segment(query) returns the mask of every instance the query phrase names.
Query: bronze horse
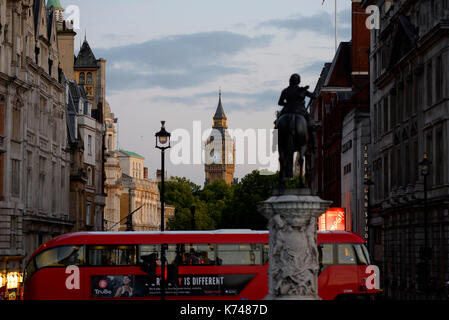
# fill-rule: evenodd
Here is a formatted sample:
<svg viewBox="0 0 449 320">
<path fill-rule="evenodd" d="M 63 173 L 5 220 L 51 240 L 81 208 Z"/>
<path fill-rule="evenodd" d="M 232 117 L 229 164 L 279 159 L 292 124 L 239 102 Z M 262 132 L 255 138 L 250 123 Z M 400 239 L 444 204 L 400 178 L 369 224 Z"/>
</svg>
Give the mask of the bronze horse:
<svg viewBox="0 0 449 320">
<path fill-rule="evenodd" d="M 309 134 L 307 122 L 304 116 L 297 114 L 289 113 L 281 116 L 278 120 L 278 145 L 280 166 L 279 183 L 279 189 L 285 189 L 286 185 L 286 178 L 293 178 L 294 153 L 299 151 L 299 157 L 298 157 L 300 172 L 300 187 L 305 187 L 303 181 L 304 173 L 303 171 L 304 157 L 307 150 L 307 146 L 309 142 Z"/>
<path fill-rule="evenodd" d="M 293 74 L 290 79 L 290 86 L 283 90 L 278 105 L 284 107 L 282 111 L 278 114 L 278 118 L 275 123 L 278 130 L 278 143 L 280 163 L 279 188 L 282 190 L 286 188 L 286 178 L 293 178 L 293 159 L 295 151 L 300 153 L 298 159 L 300 170 L 300 188 L 305 187 L 303 179 L 305 176 L 303 168 L 305 154 L 309 143 L 309 138 L 311 138 L 311 146 L 313 151 L 314 145 L 314 138 L 312 130 L 312 123 L 310 116 L 305 107 L 305 98 L 308 97 L 314 99 L 315 95 L 308 91 L 309 86 L 303 87 L 299 87 L 302 78 L 297 74 Z"/>
</svg>

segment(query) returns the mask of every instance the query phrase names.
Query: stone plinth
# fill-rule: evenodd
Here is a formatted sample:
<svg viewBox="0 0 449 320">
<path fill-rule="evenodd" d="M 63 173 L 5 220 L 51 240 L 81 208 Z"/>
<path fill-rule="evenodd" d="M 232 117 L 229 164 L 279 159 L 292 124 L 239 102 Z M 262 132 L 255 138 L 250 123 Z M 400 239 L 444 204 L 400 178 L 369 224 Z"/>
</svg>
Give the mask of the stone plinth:
<svg viewBox="0 0 449 320">
<path fill-rule="evenodd" d="M 325 201 L 313 195 L 309 189 L 295 189 L 293 190 L 286 190 L 281 193 L 275 191 L 272 197 L 258 205 L 259 212 L 268 219 L 269 238 L 269 295 L 264 299 L 271 300 L 319 300 L 317 285 L 319 266 L 318 261 L 317 238 L 317 218 L 327 210 L 332 201 Z"/>
</svg>

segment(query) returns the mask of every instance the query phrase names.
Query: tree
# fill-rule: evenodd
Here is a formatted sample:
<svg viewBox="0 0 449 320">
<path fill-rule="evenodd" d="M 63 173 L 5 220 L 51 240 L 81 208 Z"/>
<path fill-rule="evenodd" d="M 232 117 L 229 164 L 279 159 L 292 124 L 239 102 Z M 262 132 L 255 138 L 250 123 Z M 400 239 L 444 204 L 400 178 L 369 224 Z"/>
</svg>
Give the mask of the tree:
<svg viewBox="0 0 449 320">
<path fill-rule="evenodd" d="M 224 212 L 222 219 L 222 228 L 246 228 L 256 230 L 266 230 L 267 221 L 257 210 L 257 205 L 258 203 L 267 199 L 271 196 L 273 189 L 277 184 L 277 180 L 278 174 L 272 175 L 261 175 L 259 171 L 256 170 L 246 176 L 235 186 L 231 202 Z"/>
<path fill-rule="evenodd" d="M 245 176 L 237 185 L 228 185 L 222 179 L 206 186 L 202 189 L 197 185 L 185 178 L 176 177 L 169 180 L 166 184 L 166 190 L 165 197 L 167 203 L 175 206 L 175 217 L 169 221 L 169 228 L 172 230 L 192 230 L 192 222 L 191 207 L 195 205 L 195 230 L 201 230 L 226 229 L 239 229 L 244 228 L 256 230 L 265 230 L 267 226 L 267 220 L 258 212 L 257 207 L 258 203 L 268 199 L 272 194 L 273 189 L 277 188 L 278 184 L 279 173 L 269 175 L 263 174 L 257 170 Z M 296 177 L 287 181 L 287 188 L 298 188 L 300 184 L 300 178 Z"/>
<path fill-rule="evenodd" d="M 191 213 L 190 208 L 194 205 L 196 208 L 195 218 L 197 229 L 204 230 L 208 230 L 215 229 L 216 224 L 212 218 L 208 215 L 204 203 L 199 198 L 198 194 L 201 188 L 186 178 L 173 177 L 165 183 L 165 199 L 166 203 L 175 206 L 175 217 L 167 222 L 170 230 L 191 230 Z"/>
<path fill-rule="evenodd" d="M 199 192 L 200 199 L 205 205 L 208 214 L 214 221 L 217 228 L 221 228 L 221 223 L 223 211 L 230 205 L 232 199 L 233 191 L 233 186 L 228 184 L 223 180 L 218 180 L 213 183 L 205 186 L 203 190 Z"/>
</svg>

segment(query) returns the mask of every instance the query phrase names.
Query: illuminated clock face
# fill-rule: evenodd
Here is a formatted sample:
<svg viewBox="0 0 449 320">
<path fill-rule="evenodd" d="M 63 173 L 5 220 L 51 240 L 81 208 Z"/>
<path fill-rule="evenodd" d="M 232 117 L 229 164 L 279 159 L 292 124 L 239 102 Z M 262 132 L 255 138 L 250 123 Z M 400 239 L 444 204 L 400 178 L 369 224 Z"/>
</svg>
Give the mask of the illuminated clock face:
<svg viewBox="0 0 449 320">
<path fill-rule="evenodd" d="M 211 163 L 217 164 L 218 163 L 219 163 L 220 156 L 219 152 L 217 152 L 213 149 L 210 153 L 210 159 Z"/>
</svg>

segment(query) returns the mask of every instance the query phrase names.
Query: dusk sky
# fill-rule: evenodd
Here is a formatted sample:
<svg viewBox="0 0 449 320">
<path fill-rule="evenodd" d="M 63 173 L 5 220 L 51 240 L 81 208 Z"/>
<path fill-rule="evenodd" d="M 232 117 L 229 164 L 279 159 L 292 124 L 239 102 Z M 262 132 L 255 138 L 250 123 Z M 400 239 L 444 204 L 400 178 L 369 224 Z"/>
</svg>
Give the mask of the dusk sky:
<svg viewBox="0 0 449 320">
<path fill-rule="evenodd" d="M 72 4 L 80 7 L 81 27 L 75 40 L 76 54 L 85 35 L 97 58 L 107 59 L 107 98 L 113 112 L 119 120 L 119 148 L 135 152 L 144 156 L 152 178 L 160 165 L 160 151 L 156 149 L 154 135 L 160 128 L 160 120 L 166 120 L 168 132 L 182 128 L 192 133 L 193 121 L 201 121 L 202 131 L 209 129 L 217 106 L 219 87 L 222 91 L 223 106 L 227 116 L 229 127 L 233 129 L 272 129 L 275 111 L 279 110 L 277 103 L 280 93 L 288 84 L 291 73 L 301 73 L 303 84 L 314 88 L 324 63 L 331 61 L 335 52 L 334 41 L 334 1 L 328 0 L 322 6 L 322 0 L 226 0 L 125 0 L 60 0 L 64 8 Z M 205 182 L 204 165 L 173 165 L 168 154 L 166 165 L 169 176 L 184 176 L 201 186 Z M 339 41 L 350 41 L 351 0 L 338 0 L 339 22 Z M 240 178 L 261 165 L 237 165 L 235 177 Z"/>
</svg>

